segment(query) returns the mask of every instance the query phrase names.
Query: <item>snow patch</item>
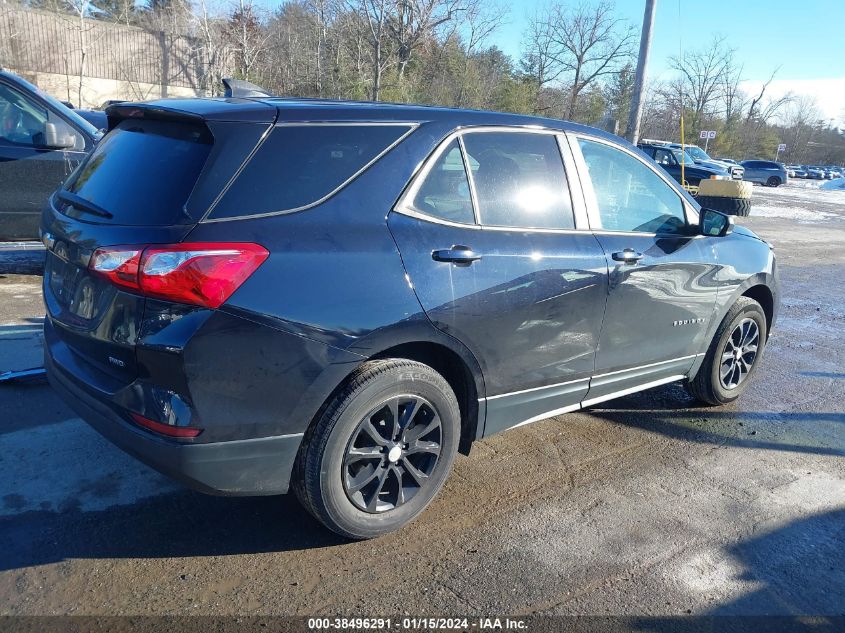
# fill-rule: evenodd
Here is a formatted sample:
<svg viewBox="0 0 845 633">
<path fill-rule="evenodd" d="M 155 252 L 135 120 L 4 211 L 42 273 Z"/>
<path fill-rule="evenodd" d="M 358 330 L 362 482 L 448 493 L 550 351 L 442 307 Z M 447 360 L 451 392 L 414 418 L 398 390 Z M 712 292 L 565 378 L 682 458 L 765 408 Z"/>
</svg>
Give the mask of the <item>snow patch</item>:
<svg viewBox="0 0 845 633">
<path fill-rule="evenodd" d="M 827 190 L 845 190 L 845 178 L 839 178 L 824 182 L 820 187 L 820 189 Z"/>
<path fill-rule="evenodd" d="M 817 211 L 802 207 L 761 205 L 752 203 L 751 217 L 766 217 L 783 218 L 795 220 L 802 222 L 825 222 L 833 218 L 838 217 L 837 214 L 821 211 Z"/>
</svg>

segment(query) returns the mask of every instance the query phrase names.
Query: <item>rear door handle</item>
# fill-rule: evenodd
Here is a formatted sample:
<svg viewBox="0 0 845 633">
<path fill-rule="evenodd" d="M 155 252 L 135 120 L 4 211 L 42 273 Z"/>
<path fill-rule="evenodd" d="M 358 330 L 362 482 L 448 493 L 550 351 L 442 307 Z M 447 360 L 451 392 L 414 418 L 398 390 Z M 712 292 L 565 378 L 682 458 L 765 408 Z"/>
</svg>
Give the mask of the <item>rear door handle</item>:
<svg viewBox="0 0 845 633">
<path fill-rule="evenodd" d="M 473 251 L 470 247 L 462 245 L 453 245 L 451 248 L 434 250 L 432 253 L 432 259 L 436 261 L 454 263 L 452 264 L 467 266 L 481 259 L 481 255 Z"/>
<path fill-rule="evenodd" d="M 627 263 L 635 263 L 643 258 L 643 254 L 630 248 L 627 248 L 622 251 L 612 253 L 612 259 L 616 261 Z"/>
</svg>

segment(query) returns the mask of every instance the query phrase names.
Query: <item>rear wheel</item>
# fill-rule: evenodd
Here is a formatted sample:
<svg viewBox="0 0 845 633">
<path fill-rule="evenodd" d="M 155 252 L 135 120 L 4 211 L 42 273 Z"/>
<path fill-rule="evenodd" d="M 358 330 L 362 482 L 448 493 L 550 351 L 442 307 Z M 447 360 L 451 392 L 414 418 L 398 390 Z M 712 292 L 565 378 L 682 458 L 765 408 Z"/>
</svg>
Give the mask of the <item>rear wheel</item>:
<svg viewBox="0 0 845 633">
<path fill-rule="evenodd" d="M 348 538 L 363 539 L 375 537 L 400 528 L 421 513 L 440 489 L 448 476 L 457 451 L 460 433 L 460 412 L 455 395 L 443 377 L 427 365 L 402 359 L 369 362 L 360 369 L 331 401 L 307 434 L 298 457 L 293 488 L 302 505 L 329 529 Z"/>
<path fill-rule="evenodd" d="M 771 176 L 773 177 L 769 177 L 766 184 L 771 187 L 778 187 L 782 182 L 780 178 L 775 176 Z"/>
<path fill-rule="evenodd" d="M 735 400 L 745 391 L 762 355 L 767 336 L 767 329 L 765 313 L 759 303 L 747 297 L 740 297 L 725 317 L 716 332 L 704 360 L 695 376 L 690 379 L 687 384 L 688 391 L 699 400 L 710 405 L 720 405 L 729 403 Z"/>
</svg>

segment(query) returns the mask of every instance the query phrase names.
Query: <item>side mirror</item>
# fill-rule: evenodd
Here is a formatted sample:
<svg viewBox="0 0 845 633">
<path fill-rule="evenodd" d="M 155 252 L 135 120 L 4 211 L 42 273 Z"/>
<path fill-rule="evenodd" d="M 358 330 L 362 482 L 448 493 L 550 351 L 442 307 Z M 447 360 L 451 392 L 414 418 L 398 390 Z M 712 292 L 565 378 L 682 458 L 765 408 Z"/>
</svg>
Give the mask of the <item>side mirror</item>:
<svg viewBox="0 0 845 633">
<path fill-rule="evenodd" d="M 699 214 L 699 229 L 701 234 L 707 236 L 723 237 L 731 233 L 734 227 L 734 217 L 708 208 L 702 208 Z"/>
<path fill-rule="evenodd" d="M 75 147 L 77 143 L 77 134 L 68 124 L 63 121 L 49 121 L 45 123 L 43 147 L 51 149 L 71 149 Z"/>
</svg>

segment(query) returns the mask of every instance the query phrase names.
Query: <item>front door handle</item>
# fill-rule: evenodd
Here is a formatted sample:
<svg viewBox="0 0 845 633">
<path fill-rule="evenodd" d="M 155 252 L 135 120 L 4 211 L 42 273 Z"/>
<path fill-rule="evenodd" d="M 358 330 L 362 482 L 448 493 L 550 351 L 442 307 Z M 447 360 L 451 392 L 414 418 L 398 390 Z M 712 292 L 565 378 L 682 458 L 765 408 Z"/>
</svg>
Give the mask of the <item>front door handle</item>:
<svg viewBox="0 0 845 633">
<path fill-rule="evenodd" d="M 481 255 L 473 251 L 470 247 L 462 245 L 453 245 L 451 248 L 434 250 L 432 253 L 432 259 L 436 261 L 452 263 L 458 265 L 467 266 L 482 258 Z"/>
<path fill-rule="evenodd" d="M 613 253 L 612 258 L 613 260 L 626 263 L 635 263 L 643 258 L 643 254 L 630 248 L 627 248 L 622 251 Z"/>
</svg>

